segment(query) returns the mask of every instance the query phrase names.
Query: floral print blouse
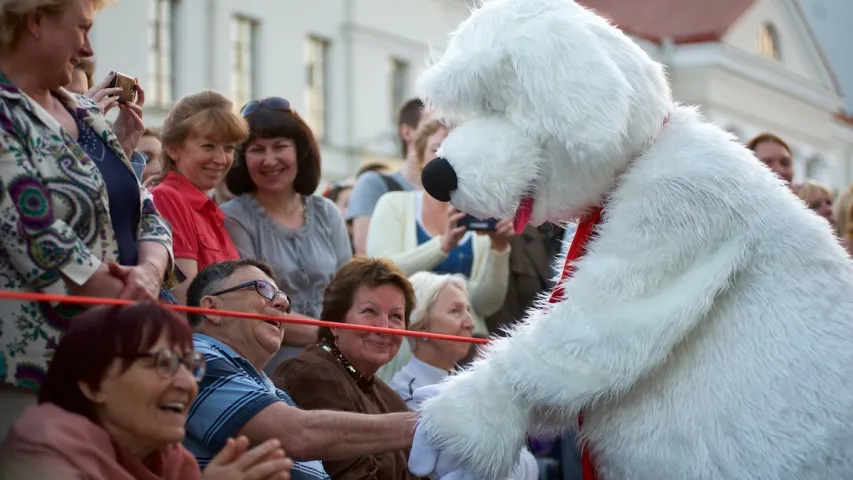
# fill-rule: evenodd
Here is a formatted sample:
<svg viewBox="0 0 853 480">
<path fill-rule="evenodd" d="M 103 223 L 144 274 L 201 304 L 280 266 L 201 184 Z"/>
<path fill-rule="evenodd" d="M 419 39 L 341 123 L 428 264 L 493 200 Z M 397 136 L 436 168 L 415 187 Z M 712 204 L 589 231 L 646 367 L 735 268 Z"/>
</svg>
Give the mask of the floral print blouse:
<svg viewBox="0 0 853 480">
<path fill-rule="evenodd" d="M 69 294 L 60 273 L 77 284 L 84 284 L 104 262 L 118 261 L 118 250 L 110 220 L 107 190 L 98 168 L 77 143 L 48 112 L 15 86 L 0 71 L 0 246 L 0 290 Z M 48 362 L 71 318 L 82 310 L 79 306 L 22 301 L 0 300 L 0 383 L 37 390 L 47 370 Z M 53 94 L 94 130 L 123 162 L 132 168 L 112 131 L 94 103 L 86 97 L 74 95 L 62 89 Z M 140 201 L 137 242 L 154 241 L 165 245 L 172 256 L 171 226 L 157 212 L 148 191 L 139 185 Z M 168 287 L 178 282 L 180 274 L 172 262 L 163 286 Z"/>
</svg>

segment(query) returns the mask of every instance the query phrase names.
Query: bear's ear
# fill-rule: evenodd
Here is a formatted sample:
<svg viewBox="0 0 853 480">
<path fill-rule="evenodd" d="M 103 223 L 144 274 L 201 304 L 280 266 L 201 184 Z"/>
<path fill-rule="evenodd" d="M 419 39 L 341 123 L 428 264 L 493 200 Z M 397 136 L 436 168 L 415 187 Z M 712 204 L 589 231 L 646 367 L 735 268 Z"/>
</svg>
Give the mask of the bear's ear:
<svg viewBox="0 0 853 480">
<path fill-rule="evenodd" d="M 529 133 L 564 140 L 569 151 L 576 155 L 598 154 L 615 147 L 625 136 L 630 114 L 633 88 L 625 73 L 606 45 L 584 28 L 570 22 L 560 25 L 560 20 L 551 18 L 541 29 L 548 34 L 520 38 L 512 57 L 520 95 L 517 102 L 528 110 L 517 122 L 524 122 Z"/>
<path fill-rule="evenodd" d="M 499 48 L 466 48 L 462 51 L 454 49 L 451 43 L 451 48 L 421 74 L 416 85 L 416 90 L 428 109 L 432 110 L 438 118 L 455 119 L 473 116 L 489 115 L 505 111 L 515 82 L 515 74 L 511 61 L 504 50 Z"/>
</svg>

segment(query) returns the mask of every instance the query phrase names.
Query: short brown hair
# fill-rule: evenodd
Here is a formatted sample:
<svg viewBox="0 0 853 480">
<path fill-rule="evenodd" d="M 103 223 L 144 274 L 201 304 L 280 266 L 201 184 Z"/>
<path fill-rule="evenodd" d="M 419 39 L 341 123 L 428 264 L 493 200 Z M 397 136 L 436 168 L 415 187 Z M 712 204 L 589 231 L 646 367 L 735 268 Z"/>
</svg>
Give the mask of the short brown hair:
<svg viewBox="0 0 853 480">
<path fill-rule="evenodd" d="M 94 80 L 95 64 L 94 60 L 86 58 L 79 60 L 75 68 L 81 71 L 85 74 L 87 81 L 87 88 L 92 89 L 95 84 Z"/>
<path fill-rule="evenodd" d="M 415 140 L 414 144 L 416 151 L 416 158 L 420 166 L 426 161 L 425 157 L 426 153 L 427 142 L 430 137 L 441 129 L 446 127 L 441 122 L 435 119 L 430 119 L 422 124 L 418 129 L 415 135 Z"/>
<path fill-rule="evenodd" d="M 788 144 L 784 141 L 778 136 L 772 133 L 764 132 L 754 137 L 748 141 L 746 145 L 751 151 L 755 151 L 758 145 L 762 143 L 769 142 L 775 143 L 781 146 L 787 150 L 789 154 L 792 154 L 792 151 Z"/>
<path fill-rule="evenodd" d="M 325 290 L 323 301 L 322 320 L 332 322 L 344 323 L 347 313 L 352 306 L 357 290 L 361 287 L 375 288 L 384 285 L 390 284 L 398 287 L 403 293 L 405 300 L 405 313 L 404 320 L 406 328 L 408 328 L 412 311 L 415 305 L 415 297 L 412 285 L 402 271 L 389 259 L 369 257 L 359 255 L 354 257 L 342 266 Z M 333 342 L 333 336 L 331 330 L 327 327 L 319 327 L 318 332 L 318 342 L 324 341 Z"/>
<path fill-rule="evenodd" d="M 213 90 L 204 91 L 181 98 L 171 109 L 163 124 L 161 131 L 161 141 L 164 147 L 163 154 L 164 161 L 163 173 L 175 169 L 175 163 L 166 150 L 166 146 L 176 146 L 182 144 L 192 133 L 214 138 L 226 143 L 239 143 L 245 140 L 249 135 L 248 127 L 244 119 L 234 112 L 233 103 L 227 97 Z"/>
<path fill-rule="evenodd" d="M 68 0 L 4 0 L 0 5 L 0 52 L 5 52 L 14 49 L 25 26 L 26 15 L 35 10 L 40 9 L 50 15 L 62 14 L 68 3 Z M 92 0 L 96 13 L 112 0 Z"/>
<path fill-rule="evenodd" d="M 249 174 L 246 162 L 246 151 L 254 140 L 259 139 L 288 138 L 294 142 L 297 155 L 297 172 L 293 184 L 294 191 L 305 196 L 312 195 L 319 185 L 321 176 L 321 154 L 312 130 L 294 110 L 287 111 L 269 108 L 261 104 L 259 108 L 246 117 L 250 135 L 238 148 L 234 164 L 225 179 L 227 188 L 236 196 L 255 191 L 257 187 Z"/>
<path fill-rule="evenodd" d="M 142 135 L 142 137 L 152 137 L 157 138 L 159 141 L 161 136 L 159 130 L 154 128 L 148 127 L 146 127 Z"/>
<path fill-rule="evenodd" d="M 421 117 L 424 107 L 424 103 L 418 98 L 414 98 L 405 102 L 400 108 L 397 119 L 398 131 L 398 136 L 400 127 L 406 125 L 416 129 L 419 127 Z M 401 137 L 401 152 L 404 159 L 407 155 L 408 151 L 408 147 Z"/>
</svg>

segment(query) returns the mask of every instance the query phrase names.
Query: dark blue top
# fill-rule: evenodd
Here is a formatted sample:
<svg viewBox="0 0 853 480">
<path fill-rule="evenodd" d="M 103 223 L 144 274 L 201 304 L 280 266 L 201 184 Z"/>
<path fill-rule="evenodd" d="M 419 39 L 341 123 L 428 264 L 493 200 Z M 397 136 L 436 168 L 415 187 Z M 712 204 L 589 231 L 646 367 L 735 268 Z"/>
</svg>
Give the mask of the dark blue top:
<svg viewBox="0 0 853 480">
<path fill-rule="evenodd" d="M 460 274 L 470 279 L 473 262 L 473 241 L 471 233 L 466 233 L 458 245 L 448 253 L 447 257 L 442 262 L 432 269 L 432 272 L 439 274 Z M 417 239 L 419 245 L 428 242 L 432 237 L 425 229 L 419 221 L 416 221 Z"/>
<path fill-rule="evenodd" d="M 96 164 L 103 178 L 107 189 L 111 221 L 119 252 L 119 264 L 127 266 L 136 266 L 138 262 L 137 229 L 140 213 L 140 197 L 138 181 L 134 173 L 106 144 L 91 127 L 71 112 L 75 119 L 79 130 L 78 143 L 86 153 Z"/>
</svg>

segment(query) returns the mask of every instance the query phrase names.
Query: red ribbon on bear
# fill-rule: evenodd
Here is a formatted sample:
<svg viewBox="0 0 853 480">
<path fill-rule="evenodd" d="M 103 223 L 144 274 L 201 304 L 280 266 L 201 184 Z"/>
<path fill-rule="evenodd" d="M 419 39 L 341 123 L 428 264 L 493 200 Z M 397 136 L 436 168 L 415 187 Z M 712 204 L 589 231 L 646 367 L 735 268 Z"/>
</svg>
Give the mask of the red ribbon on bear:
<svg viewBox="0 0 853 480">
<path fill-rule="evenodd" d="M 548 300 L 548 304 L 554 304 L 564 300 L 565 292 L 562 284 L 575 273 L 574 262 L 585 254 L 587 245 L 594 229 L 601 221 L 602 208 L 597 208 L 581 219 L 567 254 L 559 282 L 550 295 Z M 596 470 L 588 447 L 585 442 L 581 446 L 581 463 L 583 480 L 596 480 Z M 584 413 L 580 412 L 577 427 L 582 428 Z"/>
</svg>

